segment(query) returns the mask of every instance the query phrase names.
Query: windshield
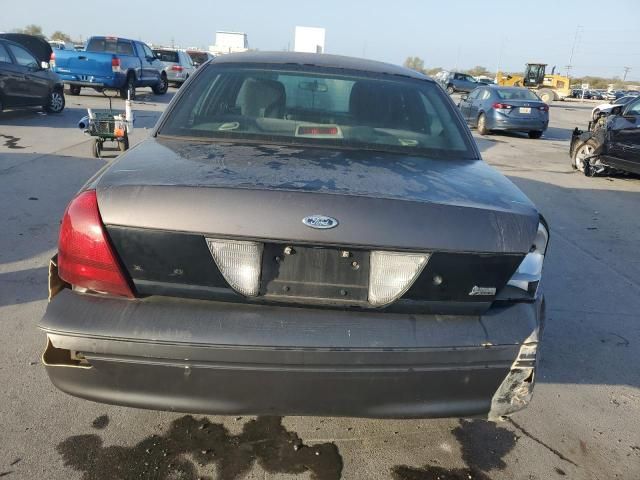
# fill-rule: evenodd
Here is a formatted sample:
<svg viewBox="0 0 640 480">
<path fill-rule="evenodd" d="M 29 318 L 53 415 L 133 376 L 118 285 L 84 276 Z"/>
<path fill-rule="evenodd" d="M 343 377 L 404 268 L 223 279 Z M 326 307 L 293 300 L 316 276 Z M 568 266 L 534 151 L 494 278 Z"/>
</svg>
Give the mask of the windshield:
<svg viewBox="0 0 640 480">
<path fill-rule="evenodd" d="M 511 89 L 496 89 L 496 93 L 499 98 L 505 100 L 520 100 L 537 101 L 541 101 L 539 97 L 535 93 L 525 88 Z"/>
<path fill-rule="evenodd" d="M 307 144 L 378 150 L 452 158 L 477 158 L 464 128 L 441 89 L 431 82 L 406 79 L 391 80 L 360 76 L 346 76 L 314 71 L 308 72 L 210 66 L 190 84 L 160 129 L 159 134 L 163 135 L 227 139 L 252 140 L 268 143 Z"/>
<path fill-rule="evenodd" d="M 179 63 L 178 52 L 173 50 L 166 50 L 154 49 L 153 51 L 156 57 L 157 58 L 164 62 L 168 62 Z"/>
<path fill-rule="evenodd" d="M 613 104 L 618 105 L 625 105 L 637 97 L 629 96 L 624 96 L 614 101 Z"/>
<path fill-rule="evenodd" d="M 133 55 L 133 48 L 131 42 L 126 40 L 121 40 L 114 38 L 93 37 L 87 45 L 85 50 L 89 52 L 103 53 L 109 53 L 127 55 Z"/>
</svg>

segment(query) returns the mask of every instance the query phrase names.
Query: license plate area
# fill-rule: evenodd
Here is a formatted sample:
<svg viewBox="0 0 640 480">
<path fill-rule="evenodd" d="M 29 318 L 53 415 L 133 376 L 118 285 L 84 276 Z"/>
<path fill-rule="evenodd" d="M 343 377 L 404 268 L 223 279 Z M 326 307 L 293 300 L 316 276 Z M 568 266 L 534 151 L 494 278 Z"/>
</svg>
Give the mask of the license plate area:
<svg viewBox="0 0 640 480">
<path fill-rule="evenodd" d="M 529 107 L 520 107 L 519 109 L 519 113 L 524 114 L 530 114 L 531 112 L 531 108 Z"/>
<path fill-rule="evenodd" d="M 263 253 L 261 287 L 261 295 L 277 300 L 290 302 L 347 305 L 366 305 L 368 297 L 369 265 L 369 252 L 364 250 L 329 248 L 280 244 L 265 244 Z"/>
</svg>

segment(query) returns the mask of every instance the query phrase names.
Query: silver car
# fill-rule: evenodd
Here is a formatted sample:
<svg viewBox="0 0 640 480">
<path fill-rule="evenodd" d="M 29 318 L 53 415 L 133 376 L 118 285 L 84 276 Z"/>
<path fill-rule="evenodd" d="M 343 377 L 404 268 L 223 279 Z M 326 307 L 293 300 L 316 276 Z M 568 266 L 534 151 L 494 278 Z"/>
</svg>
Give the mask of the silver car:
<svg viewBox="0 0 640 480">
<path fill-rule="evenodd" d="M 195 67 L 189 55 L 183 51 L 172 49 L 153 49 L 154 54 L 163 64 L 169 84 L 178 87 L 187 80 L 187 78 L 195 72 Z"/>
</svg>

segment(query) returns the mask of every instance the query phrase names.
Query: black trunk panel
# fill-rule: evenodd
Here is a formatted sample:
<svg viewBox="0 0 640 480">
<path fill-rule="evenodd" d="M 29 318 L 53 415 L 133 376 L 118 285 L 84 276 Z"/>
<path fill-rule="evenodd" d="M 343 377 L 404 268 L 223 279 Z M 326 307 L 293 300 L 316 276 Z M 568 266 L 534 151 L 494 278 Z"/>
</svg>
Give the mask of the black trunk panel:
<svg viewBox="0 0 640 480">
<path fill-rule="evenodd" d="M 260 296 L 248 300 L 233 292 L 218 269 L 207 246 L 204 235 L 117 226 L 106 226 L 116 251 L 133 281 L 138 295 L 158 295 L 230 301 L 272 302 L 362 308 L 369 308 L 367 301 L 369 277 L 369 252 L 363 249 L 324 247 L 278 243 L 265 243 L 264 248 Z M 525 256 L 517 254 L 489 254 L 433 252 L 423 272 L 400 300 L 382 310 L 388 311 L 408 307 L 417 312 L 450 313 L 476 308 L 481 311 L 487 308 L 496 296 L 488 295 L 469 295 L 474 287 L 495 288 L 499 293 Z M 284 253 L 287 246 L 292 248 L 291 254 Z"/>
</svg>

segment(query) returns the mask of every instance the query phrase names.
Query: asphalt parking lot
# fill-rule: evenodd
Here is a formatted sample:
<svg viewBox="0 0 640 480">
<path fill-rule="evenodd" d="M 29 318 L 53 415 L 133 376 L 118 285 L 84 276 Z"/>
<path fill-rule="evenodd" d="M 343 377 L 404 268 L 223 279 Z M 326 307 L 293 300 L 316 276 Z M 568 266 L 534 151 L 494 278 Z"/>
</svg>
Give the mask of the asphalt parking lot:
<svg viewBox="0 0 640 480">
<path fill-rule="evenodd" d="M 99 93 L 85 92 L 79 97 L 67 96 L 67 109 L 60 115 L 44 115 L 35 110 L 0 112 L 0 360 L 0 476 L 3 480 L 44 478 L 107 479 L 371 479 L 423 480 L 440 479 L 640 479 L 640 253 L 640 177 L 588 178 L 571 170 L 567 153 L 572 127 L 587 125 L 591 104 L 556 102 L 550 110 L 551 126 L 541 141 L 514 134 L 476 138 L 485 160 L 503 172 L 533 200 L 551 225 L 551 240 L 544 279 L 548 310 L 540 371 L 532 405 L 505 422 L 496 424 L 478 420 L 374 420 L 343 418 L 209 417 L 140 410 L 96 404 L 67 396 L 52 387 L 40 362 L 45 337 L 36 329 L 47 303 L 47 263 L 55 251 L 59 222 L 68 200 L 107 160 L 90 158 L 90 140 L 75 126 L 88 108 L 104 108 L 107 102 Z M 140 94 L 134 108 L 137 118 L 132 144 L 144 138 L 175 91 L 165 95 Z M 124 110 L 123 101 L 114 98 L 114 108 Z"/>
</svg>

